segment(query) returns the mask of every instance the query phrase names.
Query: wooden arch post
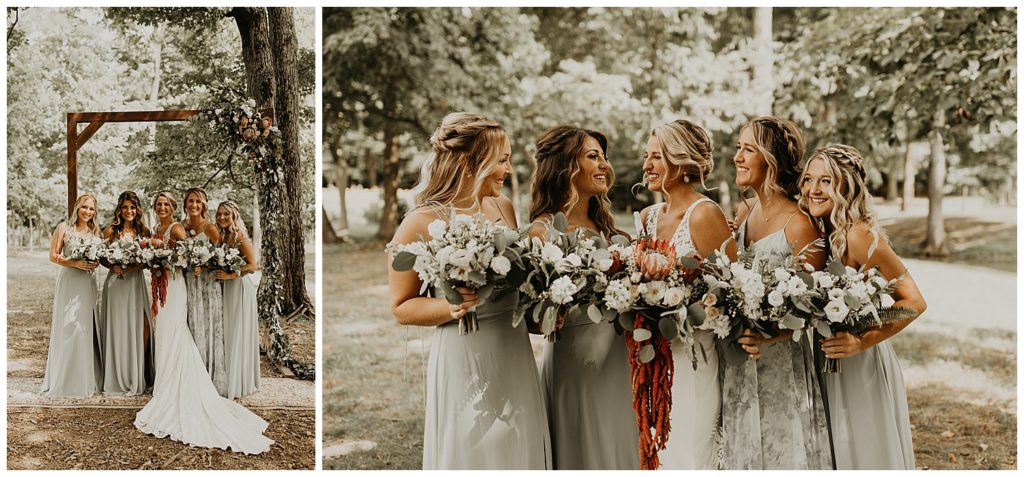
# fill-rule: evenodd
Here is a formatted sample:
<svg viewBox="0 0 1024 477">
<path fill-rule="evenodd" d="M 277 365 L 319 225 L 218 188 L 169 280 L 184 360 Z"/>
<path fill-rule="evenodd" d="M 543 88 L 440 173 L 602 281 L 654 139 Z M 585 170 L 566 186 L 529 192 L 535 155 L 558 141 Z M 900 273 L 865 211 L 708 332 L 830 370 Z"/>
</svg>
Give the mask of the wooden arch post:
<svg viewBox="0 0 1024 477">
<path fill-rule="evenodd" d="M 189 119 L 199 114 L 202 110 L 169 110 L 163 111 L 96 112 L 73 112 L 67 114 L 67 168 L 68 190 L 68 210 L 69 216 L 73 211 L 73 207 L 78 195 L 77 186 L 77 154 L 79 150 L 98 130 L 102 125 L 108 122 L 152 122 L 181 121 Z M 78 126 L 81 122 L 87 124 L 84 130 L 78 132 Z"/>
</svg>

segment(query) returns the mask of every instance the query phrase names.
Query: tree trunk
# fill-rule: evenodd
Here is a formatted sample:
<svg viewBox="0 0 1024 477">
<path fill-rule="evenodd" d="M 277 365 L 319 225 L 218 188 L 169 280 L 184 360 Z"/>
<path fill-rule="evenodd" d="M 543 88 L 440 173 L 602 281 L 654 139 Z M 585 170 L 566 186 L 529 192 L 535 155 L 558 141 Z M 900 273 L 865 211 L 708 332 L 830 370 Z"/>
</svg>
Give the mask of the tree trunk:
<svg viewBox="0 0 1024 477">
<path fill-rule="evenodd" d="M 262 275 L 257 295 L 257 307 L 260 320 L 265 324 L 271 339 L 267 355 L 273 363 L 283 365 L 301 379 L 315 379 L 315 368 L 307 363 L 301 363 L 291 357 L 289 338 L 281 326 L 281 305 L 284 301 L 281 281 L 285 275 L 282 256 L 291 245 L 283 241 L 287 218 L 282 217 L 284 185 L 283 151 L 275 151 L 272 155 L 257 161 L 255 174 L 257 179 L 257 194 L 261 218 L 264 222 L 262 243 L 260 248 Z M 254 7 L 235 7 L 228 15 L 234 17 L 241 36 L 248 92 L 260 108 L 274 105 L 275 83 L 273 73 L 273 56 L 271 52 L 269 22 L 266 9 Z M 297 271 L 304 274 L 304 270 Z"/>
<path fill-rule="evenodd" d="M 378 186 L 378 180 L 377 161 L 375 155 L 371 149 L 367 148 L 365 151 L 365 162 L 364 162 L 367 173 L 367 188 L 373 188 Z M 343 190 L 348 187 L 339 184 L 338 187 Z"/>
<path fill-rule="evenodd" d="M 400 164 L 399 159 L 399 135 L 394 118 L 395 113 L 393 93 L 389 92 L 384 99 L 384 112 L 389 117 L 385 120 L 384 128 L 383 175 L 383 207 L 377 237 L 384 240 L 389 240 L 393 237 L 398 224 L 397 215 L 397 194 L 399 183 Z"/>
<path fill-rule="evenodd" d="M 322 242 L 326 244 L 331 243 L 339 243 L 342 241 L 338 234 L 336 233 L 325 208 L 321 206 L 322 216 Z"/>
<path fill-rule="evenodd" d="M 347 215 L 346 193 L 349 180 L 348 164 L 339 150 L 340 139 L 336 139 L 332 141 L 331 146 L 335 164 L 335 180 L 339 193 L 340 208 L 339 227 L 338 235 L 342 241 L 348 241 L 349 232 L 349 225 Z"/>
<path fill-rule="evenodd" d="M 304 190 L 301 171 L 301 146 L 299 132 L 300 119 L 299 106 L 297 53 L 298 48 L 294 23 L 294 12 L 293 8 L 272 7 L 267 9 L 268 13 L 274 63 L 275 89 L 274 105 L 277 125 L 282 132 L 283 146 L 282 156 L 284 177 L 283 214 L 284 226 L 281 231 L 280 244 L 282 262 L 281 266 L 285 273 L 282 277 L 282 315 L 302 315 L 312 318 L 314 314 L 313 306 L 305 287 L 305 258 L 303 216 L 303 202 Z"/>
<path fill-rule="evenodd" d="M 912 153 L 913 147 L 913 143 L 907 143 L 904 158 L 904 167 L 903 182 L 901 204 L 900 211 L 906 212 L 914 196 L 914 192 L 916 176 L 916 156 Z"/>
<path fill-rule="evenodd" d="M 166 28 L 162 23 L 154 30 L 151 49 L 154 66 L 153 80 L 150 85 L 149 106 L 150 110 L 159 110 L 158 104 L 160 87 L 162 75 L 162 53 Z M 157 122 L 151 122 L 149 128 L 149 142 L 147 145 L 147 152 L 154 152 L 156 149 L 156 144 Z"/>
<path fill-rule="evenodd" d="M 754 9 L 753 36 L 756 51 L 752 67 L 752 76 L 755 95 L 755 115 L 768 115 L 772 114 L 774 96 L 773 55 L 772 36 L 772 7 L 758 7 Z"/>
<path fill-rule="evenodd" d="M 944 190 L 944 184 L 946 172 L 946 160 L 942 132 L 945 125 L 945 111 L 940 109 L 933 116 L 931 138 L 931 150 L 928 189 L 929 203 L 928 227 L 924 253 L 930 256 L 943 256 L 948 255 L 948 250 L 945 245 L 945 235 L 944 222 L 942 214 L 942 205 Z"/>
<path fill-rule="evenodd" d="M 901 165 L 898 160 L 891 160 L 888 169 L 886 180 L 886 191 L 885 198 L 886 202 L 893 202 L 897 200 L 899 196 L 899 191 L 898 174 L 901 168 Z"/>
</svg>

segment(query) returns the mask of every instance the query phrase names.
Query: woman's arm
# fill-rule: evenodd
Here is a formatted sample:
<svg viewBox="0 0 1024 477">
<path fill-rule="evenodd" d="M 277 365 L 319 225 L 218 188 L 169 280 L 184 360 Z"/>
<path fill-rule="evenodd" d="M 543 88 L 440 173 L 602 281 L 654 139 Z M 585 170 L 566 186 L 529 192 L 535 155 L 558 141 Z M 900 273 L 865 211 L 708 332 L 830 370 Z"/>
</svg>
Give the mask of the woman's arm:
<svg viewBox="0 0 1024 477">
<path fill-rule="evenodd" d="M 421 281 L 415 271 L 398 272 L 391 267 L 393 257 L 389 255 L 387 263 L 390 294 L 390 305 L 393 316 L 398 323 L 406 325 L 429 326 L 437 326 L 461 317 L 479 302 L 474 292 L 464 289 L 460 290 L 465 301 L 459 305 L 451 305 L 443 298 L 433 298 L 420 296 Z M 429 236 L 427 226 L 438 217 L 426 209 L 420 209 L 409 214 L 401 223 L 392 241 L 396 244 L 404 244 L 414 242 L 421 236 L 425 237 Z"/>
<path fill-rule="evenodd" d="M 832 338 L 822 341 L 822 348 L 828 358 L 843 358 L 857 355 L 898 333 L 924 312 L 927 306 L 922 294 L 900 258 L 895 253 L 888 242 L 883 238 L 879 238 L 873 254 L 869 257 L 867 253 L 876 239 L 867 225 L 859 224 L 850 231 L 847 237 L 848 255 L 852 259 L 854 268 L 859 268 L 862 264 L 868 268 L 877 267 L 882 276 L 889 280 L 902 276 L 893 295 L 895 302 L 893 306 L 912 309 L 917 313 L 914 317 L 899 321 L 871 328 L 859 335 L 843 332 L 838 333 Z"/>
<path fill-rule="evenodd" d="M 735 260 L 737 255 L 737 246 L 723 211 L 715 203 L 706 202 L 697 206 L 693 211 L 690 220 L 690 231 L 700 231 L 691 235 L 694 244 L 700 257 L 705 258 L 721 248 L 722 244 L 728 242 L 725 251 L 731 260 Z"/>
</svg>

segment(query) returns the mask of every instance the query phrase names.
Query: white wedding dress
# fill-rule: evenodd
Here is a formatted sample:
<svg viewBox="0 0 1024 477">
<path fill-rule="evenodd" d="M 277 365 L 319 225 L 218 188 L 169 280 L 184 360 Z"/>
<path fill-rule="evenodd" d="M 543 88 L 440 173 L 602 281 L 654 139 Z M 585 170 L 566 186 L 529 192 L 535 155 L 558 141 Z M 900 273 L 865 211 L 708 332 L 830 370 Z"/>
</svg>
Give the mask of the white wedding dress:
<svg viewBox="0 0 1024 477">
<path fill-rule="evenodd" d="M 658 453 L 662 469 L 718 469 L 720 447 L 719 430 L 721 403 L 721 393 L 718 357 L 712 331 L 696 330 L 694 336 L 697 366 L 694 370 L 692 348 L 677 337 L 671 344 L 674 366 L 674 374 L 671 393 L 670 430 L 666 448 Z M 689 218 L 697 205 L 711 199 L 703 198 L 694 202 L 687 210 L 671 238 L 678 257 L 698 255 L 690 235 Z M 638 224 L 638 230 L 645 229 L 648 236 L 656 237 L 658 220 L 665 206 L 657 205 L 649 211 L 646 224 Z"/>
<path fill-rule="evenodd" d="M 262 435 L 269 424 L 242 405 L 218 395 L 187 326 L 187 292 L 181 269 L 171 272 L 167 287 L 167 300 L 154 318 L 155 328 L 154 336 L 156 369 L 153 397 L 137 415 L 134 424 L 141 431 L 161 438 L 165 437 L 197 447 L 228 449 L 247 454 L 257 454 L 267 451 L 274 441 Z M 168 240 L 170 227 L 163 239 Z"/>
</svg>

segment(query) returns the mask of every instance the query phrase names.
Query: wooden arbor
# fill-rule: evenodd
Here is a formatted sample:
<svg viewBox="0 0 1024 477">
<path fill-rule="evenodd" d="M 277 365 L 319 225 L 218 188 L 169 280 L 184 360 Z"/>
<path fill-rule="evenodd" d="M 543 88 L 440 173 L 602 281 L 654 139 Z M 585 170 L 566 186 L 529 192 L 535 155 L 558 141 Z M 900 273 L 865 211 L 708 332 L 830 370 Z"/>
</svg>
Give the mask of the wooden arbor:
<svg viewBox="0 0 1024 477">
<path fill-rule="evenodd" d="M 77 195 L 77 154 L 80 148 L 107 122 L 149 122 L 182 121 L 196 116 L 202 110 L 169 110 L 167 111 L 140 111 L 118 112 L 73 112 L 67 114 L 67 168 L 68 190 L 68 212 L 72 214 Z M 78 132 L 78 126 L 81 122 L 87 124 L 84 130 Z"/>
<path fill-rule="evenodd" d="M 117 112 L 73 112 L 67 114 L 67 168 L 68 190 L 68 214 L 72 213 L 77 196 L 77 154 L 81 147 L 107 122 L 156 122 L 179 121 L 187 120 L 199 114 L 203 110 L 191 110 L 137 111 Z M 260 108 L 262 115 L 273 118 L 274 108 Z M 84 130 L 78 132 L 78 125 L 83 123 L 87 124 Z"/>
</svg>

